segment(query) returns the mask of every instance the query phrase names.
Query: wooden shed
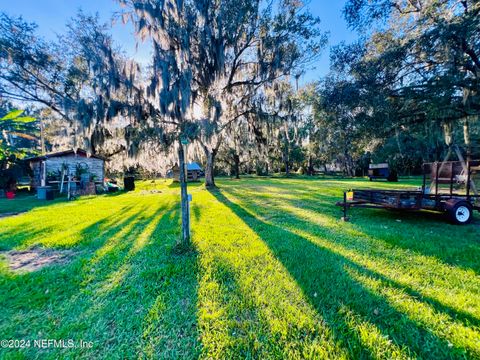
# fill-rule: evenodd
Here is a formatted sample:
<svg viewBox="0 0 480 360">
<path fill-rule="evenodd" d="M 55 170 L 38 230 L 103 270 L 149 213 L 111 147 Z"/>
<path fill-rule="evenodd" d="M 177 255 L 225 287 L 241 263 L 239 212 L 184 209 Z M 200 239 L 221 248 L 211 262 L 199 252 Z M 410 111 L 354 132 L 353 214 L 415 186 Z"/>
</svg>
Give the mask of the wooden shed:
<svg viewBox="0 0 480 360">
<path fill-rule="evenodd" d="M 187 164 L 187 181 L 198 181 L 203 175 L 203 171 L 199 164 L 195 162 L 192 162 Z M 176 165 L 172 168 L 171 172 L 175 181 L 179 181 L 180 176 L 180 172 L 178 164 L 174 164 Z"/>
<path fill-rule="evenodd" d="M 61 173 L 68 177 L 68 173 L 79 181 L 79 173 L 85 174 L 89 177 L 88 181 L 92 181 L 96 183 L 103 183 L 105 172 L 105 160 L 103 157 L 88 154 L 85 150 L 78 149 L 76 150 L 70 150 L 59 152 L 51 153 L 41 156 L 26 159 L 33 172 L 33 176 L 31 184 L 32 188 L 47 185 L 58 187 L 61 181 Z M 46 181 L 42 185 L 42 179 Z"/>
</svg>

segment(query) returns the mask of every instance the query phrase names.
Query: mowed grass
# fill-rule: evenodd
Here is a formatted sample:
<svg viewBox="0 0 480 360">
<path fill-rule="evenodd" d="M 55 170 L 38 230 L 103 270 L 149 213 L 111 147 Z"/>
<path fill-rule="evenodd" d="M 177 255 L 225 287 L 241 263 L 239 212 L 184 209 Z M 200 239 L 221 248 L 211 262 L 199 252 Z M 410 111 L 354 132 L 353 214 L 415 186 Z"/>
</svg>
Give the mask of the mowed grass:
<svg viewBox="0 0 480 360">
<path fill-rule="evenodd" d="M 441 215 L 432 213 L 400 213 L 371 209 L 353 209 L 350 223 L 341 222 L 341 210 L 333 204 L 342 198 L 342 190 L 354 187 L 410 188 L 418 183 L 414 180 L 394 184 L 333 179 L 252 179 L 218 180 L 219 189 L 208 191 L 199 184 L 189 186 L 194 198 L 191 211 L 194 252 L 179 254 L 174 246 L 179 236 L 179 192 L 177 186 L 163 182 L 141 184 L 139 190 L 132 193 L 84 198 L 71 202 L 29 205 L 27 214 L 0 219 L 0 250 L 21 249 L 34 246 L 73 250 L 73 255 L 69 263 L 50 266 L 33 273 L 13 273 L 2 261 L 0 273 L 0 339 L 73 339 L 93 342 L 92 349 L 50 348 L 0 349 L 1 358 L 120 358 L 309 359 L 408 358 L 451 359 L 480 358 L 480 216 L 476 212 L 474 224 L 466 226 L 451 226 Z M 4 199 L 0 204 L 0 211 L 5 212 L 9 204 Z"/>
</svg>

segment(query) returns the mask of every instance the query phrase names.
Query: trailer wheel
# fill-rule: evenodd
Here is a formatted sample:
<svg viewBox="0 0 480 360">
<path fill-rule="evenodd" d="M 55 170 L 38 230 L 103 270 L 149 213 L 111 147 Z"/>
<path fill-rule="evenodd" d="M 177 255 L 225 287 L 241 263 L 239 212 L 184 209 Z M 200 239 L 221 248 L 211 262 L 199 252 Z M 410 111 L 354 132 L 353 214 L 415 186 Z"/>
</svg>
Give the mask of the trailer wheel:
<svg viewBox="0 0 480 360">
<path fill-rule="evenodd" d="M 468 204 L 470 203 L 463 201 L 461 201 L 457 203 L 448 211 L 449 213 L 450 218 L 454 224 L 460 224 L 458 225 L 467 224 L 472 221 L 472 214 L 473 210 L 471 204 Z"/>
</svg>

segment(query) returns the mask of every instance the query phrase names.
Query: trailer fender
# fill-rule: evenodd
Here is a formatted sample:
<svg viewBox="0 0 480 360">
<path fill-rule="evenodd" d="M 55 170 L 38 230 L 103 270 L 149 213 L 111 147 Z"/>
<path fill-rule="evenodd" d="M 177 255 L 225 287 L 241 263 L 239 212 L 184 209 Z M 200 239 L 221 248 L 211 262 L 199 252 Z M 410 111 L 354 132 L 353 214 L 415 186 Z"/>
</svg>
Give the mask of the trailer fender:
<svg viewBox="0 0 480 360">
<path fill-rule="evenodd" d="M 456 199 L 452 198 L 445 201 L 443 207 L 445 211 L 449 211 L 453 209 L 459 202 L 467 202 L 463 199 Z"/>
<path fill-rule="evenodd" d="M 451 221 L 455 224 L 465 224 L 469 223 L 472 219 L 473 211 L 473 207 L 471 203 L 465 200 L 461 199 L 449 199 L 444 203 L 444 208 L 448 215 Z"/>
</svg>

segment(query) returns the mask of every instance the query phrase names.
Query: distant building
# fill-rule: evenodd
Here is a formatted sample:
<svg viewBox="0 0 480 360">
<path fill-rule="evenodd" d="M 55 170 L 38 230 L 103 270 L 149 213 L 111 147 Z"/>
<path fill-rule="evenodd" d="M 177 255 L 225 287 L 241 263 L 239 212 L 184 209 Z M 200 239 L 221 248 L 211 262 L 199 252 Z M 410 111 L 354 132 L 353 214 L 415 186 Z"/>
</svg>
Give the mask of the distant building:
<svg viewBox="0 0 480 360">
<path fill-rule="evenodd" d="M 60 186 L 62 172 L 64 177 L 68 177 L 67 171 L 74 177 L 78 177 L 79 172 L 90 179 L 86 180 L 102 184 L 105 174 L 105 160 L 103 157 L 88 154 L 85 150 L 78 149 L 76 150 L 69 150 L 60 152 L 50 153 L 45 155 L 24 159 L 28 163 L 33 172 L 33 176 L 31 185 L 34 189 L 42 185 L 42 178 L 45 182 L 45 185 Z M 76 179 L 79 181 L 82 179 Z"/>
<path fill-rule="evenodd" d="M 194 162 L 187 164 L 187 181 L 198 181 L 204 174 L 203 170 L 202 169 L 198 163 Z M 170 173 L 174 180 L 175 181 L 180 181 L 180 170 L 178 164 L 174 164 L 176 165 L 171 169 Z"/>
</svg>

